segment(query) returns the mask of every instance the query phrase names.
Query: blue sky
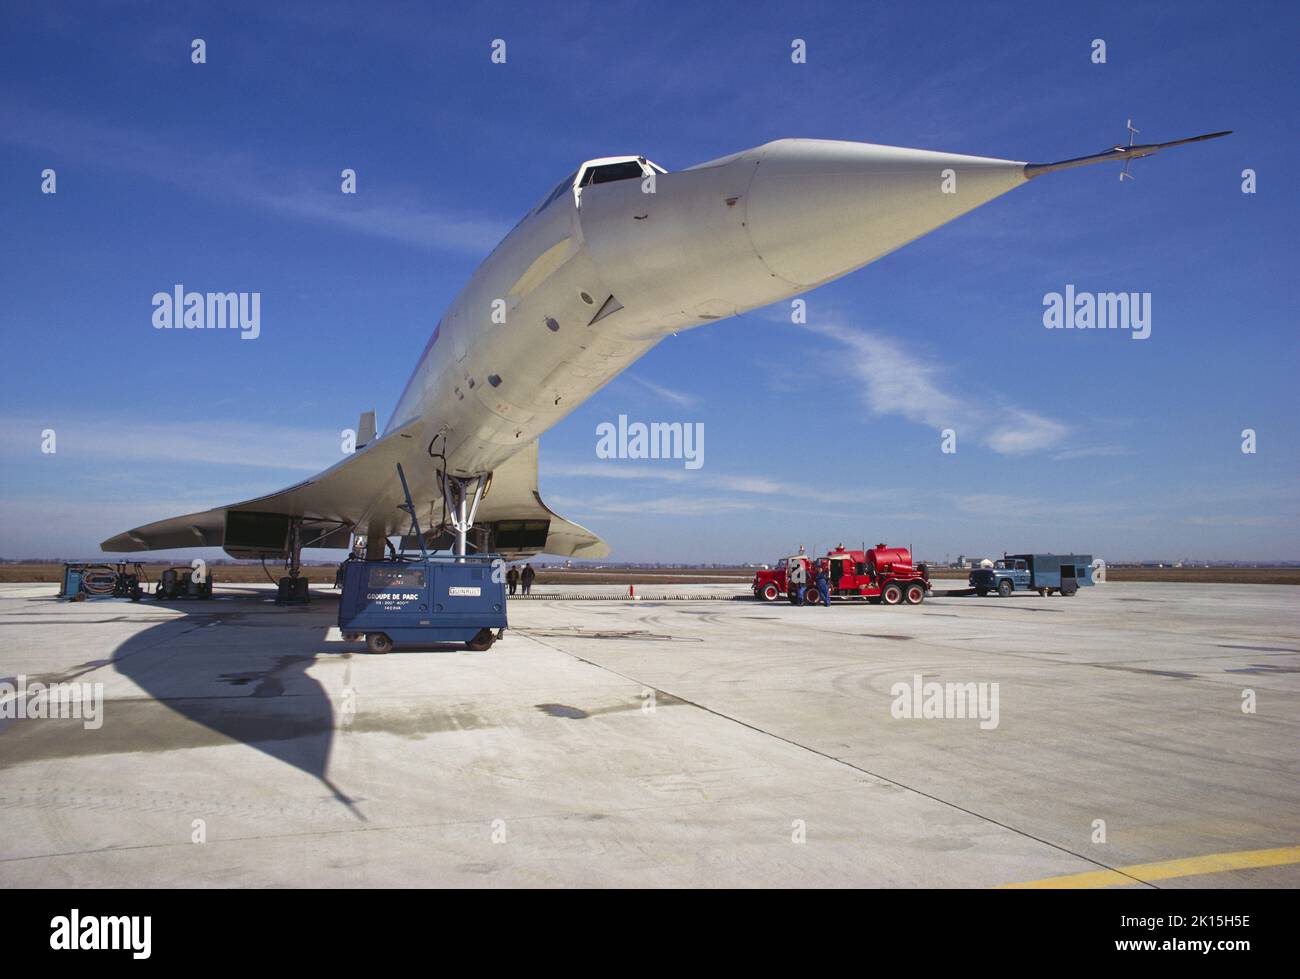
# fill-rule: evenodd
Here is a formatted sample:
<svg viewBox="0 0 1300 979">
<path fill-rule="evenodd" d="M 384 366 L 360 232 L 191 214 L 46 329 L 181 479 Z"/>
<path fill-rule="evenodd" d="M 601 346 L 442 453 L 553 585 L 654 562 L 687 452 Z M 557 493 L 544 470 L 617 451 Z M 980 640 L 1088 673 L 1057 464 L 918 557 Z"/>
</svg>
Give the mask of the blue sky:
<svg viewBox="0 0 1300 979">
<path fill-rule="evenodd" d="M 100 539 L 146 521 L 271 492 L 338 461 L 339 432 L 372 406 L 384 421 L 441 312 L 502 234 L 562 176 L 588 157 L 638 152 L 673 170 L 785 136 L 840 138 L 1041 162 L 1095 152 L 1123 139 L 1128 117 L 1150 141 L 1230 128 L 1235 135 L 1134 163 L 1135 182 L 1101 166 L 1039 179 L 846 278 L 808 294 L 808 326 L 775 307 L 671 337 L 541 440 L 542 493 L 553 508 L 602 534 L 622 560 L 741 561 L 864 539 L 910 544 L 929 559 L 1027 549 L 1088 551 L 1111 558 L 1300 559 L 1296 402 L 1297 24 L 1292 4 L 737 4 L 9 3 L 0 14 L 0 317 L 7 363 L 0 401 L 0 557 L 93 555 Z M 153 330 L 151 296 L 174 285 L 262 293 L 261 337 Z M 1043 329 L 1042 296 L 1069 283 L 1081 290 L 1151 292 L 1152 337 Z M 634 420 L 703 422 L 706 465 L 597 461 L 595 427 L 624 413 Z M 939 428 L 958 417 L 958 452 L 941 454 Z M 798 390 L 820 411 L 796 418 L 786 408 Z M 357 196 L 339 194 L 341 168 L 358 171 Z M 790 63 L 791 39 L 807 41 L 807 64 Z M 57 195 L 39 192 L 44 168 L 57 170 Z M 194 37 L 207 41 L 207 64 L 189 62 Z M 492 39 L 507 40 L 506 64 L 489 62 Z M 1242 429 L 1257 430 L 1258 452 L 1241 453 Z M 1240 192 L 1244 168 L 1258 172 L 1258 193 Z M 1092 39 L 1106 40 L 1106 64 L 1091 63 Z M 57 431 L 57 453 L 40 453 L 45 428 Z"/>
</svg>

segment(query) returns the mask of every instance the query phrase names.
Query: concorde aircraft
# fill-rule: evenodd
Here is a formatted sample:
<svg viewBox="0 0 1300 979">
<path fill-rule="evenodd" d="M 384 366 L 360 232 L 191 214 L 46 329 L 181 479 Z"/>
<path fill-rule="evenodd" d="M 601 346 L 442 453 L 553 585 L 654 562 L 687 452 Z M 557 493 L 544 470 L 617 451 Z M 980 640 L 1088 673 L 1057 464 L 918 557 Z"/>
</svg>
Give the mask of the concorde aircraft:
<svg viewBox="0 0 1300 979">
<path fill-rule="evenodd" d="M 407 475 L 421 522 L 462 555 L 470 548 L 516 557 L 538 553 L 599 559 L 609 550 L 595 534 L 549 510 L 538 493 L 538 438 L 668 335 L 797 295 L 845 275 L 1040 175 L 1104 161 L 1130 162 L 1170 146 L 1227 135 L 1224 131 L 1166 143 L 1133 145 L 1130 125 L 1129 145 L 1057 163 L 1039 164 L 846 141 L 784 139 L 672 173 L 639 155 L 592 158 L 560 181 L 489 254 L 435 327 L 380 438 L 372 411 L 362 415 L 355 453 L 318 475 L 267 496 L 148 524 L 105 540 L 101 550 L 112 553 L 215 545 L 236 558 L 280 558 L 296 577 L 303 547 L 348 547 L 353 534 L 367 538 L 367 556 L 381 558 L 385 540 L 409 529 L 397 464 Z"/>
</svg>

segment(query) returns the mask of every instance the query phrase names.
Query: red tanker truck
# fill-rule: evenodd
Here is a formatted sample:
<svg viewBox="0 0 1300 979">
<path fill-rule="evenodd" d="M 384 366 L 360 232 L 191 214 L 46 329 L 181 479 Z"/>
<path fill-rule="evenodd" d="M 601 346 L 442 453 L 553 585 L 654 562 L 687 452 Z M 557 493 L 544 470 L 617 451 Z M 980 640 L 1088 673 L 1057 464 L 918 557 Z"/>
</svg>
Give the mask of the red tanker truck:
<svg viewBox="0 0 1300 979">
<path fill-rule="evenodd" d="M 820 604 L 820 596 L 813 585 L 818 567 L 824 571 L 829 582 L 831 600 L 854 600 L 875 602 L 890 605 L 922 603 L 929 588 L 928 571 L 924 564 L 913 567 L 911 553 L 907 548 L 889 547 L 882 543 L 866 551 L 848 550 L 840 546 L 823 557 L 813 558 L 807 555 L 795 555 L 782 559 L 773 569 L 757 571 L 752 586 L 755 598 L 774 602 L 784 595 L 794 602 L 794 593 L 788 584 L 789 571 L 795 562 L 802 562 L 807 572 L 808 589 L 805 594 L 805 603 Z"/>
</svg>

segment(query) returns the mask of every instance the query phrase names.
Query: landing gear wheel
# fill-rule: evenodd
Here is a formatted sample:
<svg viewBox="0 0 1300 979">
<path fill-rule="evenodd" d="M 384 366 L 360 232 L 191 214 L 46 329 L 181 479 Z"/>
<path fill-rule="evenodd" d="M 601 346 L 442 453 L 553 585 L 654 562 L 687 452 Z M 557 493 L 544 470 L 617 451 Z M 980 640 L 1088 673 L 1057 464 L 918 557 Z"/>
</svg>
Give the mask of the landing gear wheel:
<svg viewBox="0 0 1300 979">
<path fill-rule="evenodd" d="M 999 582 L 997 590 L 999 596 L 1004 598 L 1010 596 L 1013 590 L 1013 585 L 1011 581 L 1006 579 Z"/>
<path fill-rule="evenodd" d="M 392 648 L 392 641 L 385 633 L 370 633 L 366 635 L 366 642 L 369 652 L 373 654 L 387 654 Z"/>
<path fill-rule="evenodd" d="M 884 605 L 895 606 L 901 603 L 904 599 L 903 589 L 896 583 L 891 583 L 886 585 L 881 594 L 881 599 Z"/>
<path fill-rule="evenodd" d="M 495 641 L 495 637 L 490 629 L 484 628 L 477 633 L 473 639 L 466 641 L 466 649 L 473 651 L 485 651 L 489 649 Z"/>
<path fill-rule="evenodd" d="M 762 587 L 759 597 L 766 602 L 775 602 L 780 596 L 780 589 L 772 582 L 768 582 Z"/>
<path fill-rule="evenodd" d="M 919 605 L 924 601 L 925 595 L 925 589 L 920 583 L 914 583 L 908 585 L 905 591 L 905 600 L 908 605 Z"/>
</svg>

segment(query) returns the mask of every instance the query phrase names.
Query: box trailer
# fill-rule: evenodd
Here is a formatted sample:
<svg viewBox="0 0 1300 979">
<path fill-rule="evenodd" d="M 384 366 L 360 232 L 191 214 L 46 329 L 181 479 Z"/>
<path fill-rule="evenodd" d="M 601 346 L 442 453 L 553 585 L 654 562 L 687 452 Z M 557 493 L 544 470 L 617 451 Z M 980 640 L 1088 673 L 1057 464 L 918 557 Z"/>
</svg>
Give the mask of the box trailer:
<svg viewBox="0 0 1300 979">
<path fill-rule="evenodd" d="M 1093 586 L 1092 556 L 1079 554 L 1006 554 L 990 568 L 975 568 L 969 577 L 969 583 L 981 597 L 993 591 L 1004 598 L 1015 591 L 1036 591 L 1041 595 L 1061 594 L 1067 596 L 1073 596 L 1080 586 Z"/>
</svg>

